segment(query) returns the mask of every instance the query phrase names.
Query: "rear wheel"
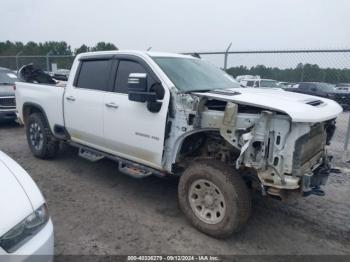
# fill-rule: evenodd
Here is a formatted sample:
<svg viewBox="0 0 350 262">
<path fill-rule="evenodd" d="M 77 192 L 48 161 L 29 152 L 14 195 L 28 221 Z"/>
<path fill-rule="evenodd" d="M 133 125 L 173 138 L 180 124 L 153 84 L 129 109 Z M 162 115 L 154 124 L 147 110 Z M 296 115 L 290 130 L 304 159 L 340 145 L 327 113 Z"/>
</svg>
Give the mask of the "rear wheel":
<svg viewBox="0 0 350 262">
<path fill-rule="evenodd" d="M 205 233 L 214 237 L 221 238 L 227 237 L 241 229 L 248 219 L 251 211 L 251 203 L 250 194 L 244 181 L 236 171 L 223 163 L 219 161 L 204 161 L 195 163 L 185 170 L 184 174 L 180 178 L 178 193 L 179 201 L 181 209 L 189 220 L 196 228 Z"/>
<path fill-rule="evenodd" d="M 59 143 L 53 136 L 48 125 L 45 120 L 41 113 L 34 113 L 29 116 L 26 125 L 26 129 L 27 141 L 32 152 L 36 157 L 43 159 L 53 158 L 56 154 L 58 150 Z"/>
</svg>

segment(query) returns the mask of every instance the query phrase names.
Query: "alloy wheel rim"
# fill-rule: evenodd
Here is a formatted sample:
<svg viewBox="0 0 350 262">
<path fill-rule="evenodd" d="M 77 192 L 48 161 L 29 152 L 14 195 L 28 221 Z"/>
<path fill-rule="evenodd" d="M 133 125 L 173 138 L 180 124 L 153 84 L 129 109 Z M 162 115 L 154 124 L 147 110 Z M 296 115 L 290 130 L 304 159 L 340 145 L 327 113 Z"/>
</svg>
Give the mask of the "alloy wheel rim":
<svg viewBox="0 0 350 262">
<path fill-rule="evenodd" d="M 37 124 L 39 123 L 33 122 L 35 123 L 31 123 L 29 129 L 29 136 L 31 144 L 36 150 L 40 150 L 42 148 L 43 144 L 43 133 L 41 127 Z"/>
</svg>

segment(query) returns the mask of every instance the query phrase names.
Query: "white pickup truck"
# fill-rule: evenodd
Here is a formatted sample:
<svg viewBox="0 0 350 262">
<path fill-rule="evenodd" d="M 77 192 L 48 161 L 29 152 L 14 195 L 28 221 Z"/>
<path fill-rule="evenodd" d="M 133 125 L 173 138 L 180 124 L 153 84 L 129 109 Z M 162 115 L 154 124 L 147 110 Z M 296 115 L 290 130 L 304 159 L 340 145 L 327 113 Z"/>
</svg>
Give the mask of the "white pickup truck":
<svg viewBox="0 0 350 262">
<path fill-rule="evenodd" d="M 326 152 L 326 146 L 330 141 L 335 129 L 335 119 L 342 109 L 336 102 L 327 99 L 277 90 L 242 88 L 233 78 L 211 64 L 195 57 L 165 53 L 130 51 L 111 51 L 81 54 L 76 57 L 66 87 L 17 82 L 16 95 L 18 113 L 25 124 L 29 147 L 35 156 L 41 158 L 51 158 L 55 156 L 59 143 L 64 142 L 79 148 L 79 155 L 94 162 L 105 157 L 117 161 L 119 171 L 135 177 L 179 175 L 178 197 L 181 208 L 191 223 L 200 230 L 215 237 L 226 237 L 240 229 L 247 222 L 251 207 L 250 192 L 259 190 L 263 195 L 279 198 L 290 196 L 315 194 L 323 195 L 320 185 L 324 185 L 330 172 L 329 157 Z"/>
</svg>

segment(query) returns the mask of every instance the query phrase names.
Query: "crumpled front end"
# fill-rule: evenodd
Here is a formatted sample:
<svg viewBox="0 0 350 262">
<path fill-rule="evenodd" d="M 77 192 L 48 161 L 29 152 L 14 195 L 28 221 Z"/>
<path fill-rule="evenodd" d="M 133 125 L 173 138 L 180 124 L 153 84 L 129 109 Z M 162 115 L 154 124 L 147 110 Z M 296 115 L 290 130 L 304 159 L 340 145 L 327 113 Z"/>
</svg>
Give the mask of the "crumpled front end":
<svg viewBox="0 0 350 262">
<path fill-rule="evenodd" d="M 313 97 L 307 96 L 288 97 L 289 92 L 267 92 L 266 97 L 287 101 L 289 104 L 282 111 L 282 104 L 275 102 L 268 107 L 257 104 L 256 93 L 243 91 L 244 97 L 238 92 L 225 91 L 195 93 L 195 95 L 180 94 L 175 97 L 175 104 L 181 105 L 181 110 L 174 117 L 175 128 L 172 130 L 166 143 L 166 148 L 173 148 L 174 151 L 166 150 L 165 159 L 171 159 L 168 163 L 168 169 L 172 171 L 184 160 L 196 157 L 216 158 L 237 169 L 254 187 L 260 189 L 265 194 L 280 196 L 288 192 L 298 192 L 305 195 L 316 192 L 321 193 L 320 186 L 325 184 L 330 170 L 330 158 L 327 154 L 326 147 L 330 142 L 335 130 L 335 118 L 341 111 L 340 106 L 329 101 L 320 101 Z M 315 114 L 308 113 L 304 119 L 301 113 L 301 109 L 310 110 Z M 249 95 L 253 96 L 253 103 L 248 103 Z M 169 158 L 168 153 L 173 157 Z"/>
<path fill-rule="evenodd" d="M 224 125 L 221 129 L 222 136 L 234 146 L 240 148 L 240 154 L 236 161 L 236 168 L 248 167 L 255 170 L 263 189 L 269 194 L 277 195 L 286 190 L 294 190 L 299 191 L 304 195 L 312 193 L 321 193 L 320 186 L 326 183 L 330 168 L 330 158 L 327 154 L 326 149 L 326 144 L 328 144 L 334 132 L 335 126 L 335 121 L 333 120 L 317 123 L 298 123 L 292 122 L 288 116 L 269 111 L 262 111 L 260 115 L 238 114 L 236 116 L 235 131 L 227 129 Z M 245 129 L 247 131 L 241 131 L 242 126 L 241 121 L 251 122 L 251 125 Z"/>
</svg>

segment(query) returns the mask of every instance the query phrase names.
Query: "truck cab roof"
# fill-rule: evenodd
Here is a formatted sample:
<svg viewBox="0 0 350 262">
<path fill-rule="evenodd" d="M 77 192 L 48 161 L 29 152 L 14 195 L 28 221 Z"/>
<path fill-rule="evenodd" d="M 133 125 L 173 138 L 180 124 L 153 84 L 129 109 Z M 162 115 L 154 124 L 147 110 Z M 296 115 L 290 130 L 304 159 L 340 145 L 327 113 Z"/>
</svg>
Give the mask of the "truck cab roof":
<svg viewBox="0 0 350 262">
<path fill-rule="evenodd" d="M 93 57 L 97 56 L 112 55 L 124 54 L 131 55 L 145 56 L 156 57 L 170 57 L 187 58 L 196 59 L 195 57 L 188 55 L 164 52 L 147 51 L 131 50 L 114 50 L 112 51 L 102 51 L 92 52 L 82 53 L 77 56 L 80 58 L 85 58 L 93 56 Z"/>
</svg>

